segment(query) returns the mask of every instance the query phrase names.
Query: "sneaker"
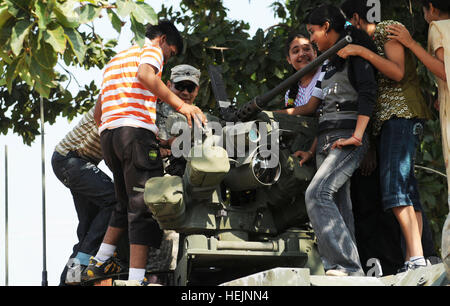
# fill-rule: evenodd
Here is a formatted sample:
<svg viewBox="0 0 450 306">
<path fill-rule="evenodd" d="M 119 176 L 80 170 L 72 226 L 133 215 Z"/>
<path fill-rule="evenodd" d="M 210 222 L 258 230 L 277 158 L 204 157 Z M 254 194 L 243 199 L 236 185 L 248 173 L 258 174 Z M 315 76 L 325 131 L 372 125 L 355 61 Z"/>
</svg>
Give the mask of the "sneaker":
<svg viewBox="0 0 450 306">
<path fill-rule="evenodd" d="M 68 268 L 66 276 L 65 283 L 67 285 L 79 285 L 81 282 L 81 276 L 83 272 L 86 268 L 87 266 L 79 264 L 74 264 L 69 267 Z"/>
<path fill-rule="evenodd" d="M 331 270 L 327 270 L 325 274 L 327 276 L 349 276 L 349 274 L 343 271 L 334 269 L 329 269 Z"/>
<path fill-rule="evenodd" d="M 422 263 L 422 265 L 414 263 L 415 262 L 410 262 L 409 266 L 409 270 L 415 270 L 419 268 L 426 267 L 429 265 L 427 264 L 423 265 Z"/>
<path fill-rule="evenodd" d="M 113 284 L 115 286 L 157 286 L 162 286 L 162 285 L 158 283 L 154 283 L 150 280 L 145 277 L 142 281 L 136 280 L 115 280 Z"/>
<path fill-rule="evenodd" d="M 403 267 L 402 267 L 396 271 L 398 272 L 396 273 L 402 273 L 408 271 L 408 266 L 409 268 L 410 262 L 408 261 L 404 263 Z"/>
<path fill-rule="evenodd" d="M 405 262 L 404 266 L 397 271 L 397 273 L 401 273 L 406 272 L 411 270 L 415 270 L 419 268 L 428 266 L 428 263 L 424 265 L 421 265 L 408 261 L 406 262 Z"/>
<path fill-rule="evenodd" d="M 125 269 L 120 263 L 117 258 L 113 256 L 104 262 L 100 262 L 93 257 L 90 258 L 89 264 L 86 268 L 81 275 L 81 281 L 83 282 L 90 281 L 107 277 L 109 275 L 114 275 L 119 274 L 125 270 Z"/>
</svg>

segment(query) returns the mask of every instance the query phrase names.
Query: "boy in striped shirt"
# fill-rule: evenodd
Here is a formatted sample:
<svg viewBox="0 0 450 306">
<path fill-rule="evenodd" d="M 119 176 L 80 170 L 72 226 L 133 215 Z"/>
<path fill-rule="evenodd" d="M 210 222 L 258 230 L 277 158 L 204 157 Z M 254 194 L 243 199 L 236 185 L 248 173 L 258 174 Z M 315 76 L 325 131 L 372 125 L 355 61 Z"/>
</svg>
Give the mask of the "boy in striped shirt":
<svg viewBox="0 0 450 306">
<path fill-rule="evenodd" d="M 135 191 L 135 187 L 144 188 L 145 182 L 152 177 L 163 175 L 163 165 L 156 136 L 158 132 L 156 124 L 156 102 L 158 98 L 167 103 L 176 110 L 187 117 L 188 124 L 192 126 L 192 119 L 197 125 L 206 124 L 206 117 L 198 107 L 186 103 L 166 87 L 161 78 L 164 63 L 183 50 L 183 40 L 175 26 L 170 21 L 160 21 L 158 25 L 151 25 L 147 28 L 145 44 L 142 48 L 134 46 L 116 55 L 108 64 L 105 69 L 100 97 L 97 103 L 95 116 L 98 123 L 102 149 L 106 163 L 113 173 L 116 193 L 118 203 L 113 213 L 106 233 L 97 255 L 91 258 L 89 265 L 83 273 L 82 280 L 89 280 L 102 277 L 108 274 L 121 272 L 122 267 L 116 263 L 113 255 L 121 234 L 127 230 L 130 243 L 130 257 L 129 280 L 144 281 L 149 246 L 159 248 L 162 236 L 162 232 L 143 201 L 143 193 Z"/>
</svg>

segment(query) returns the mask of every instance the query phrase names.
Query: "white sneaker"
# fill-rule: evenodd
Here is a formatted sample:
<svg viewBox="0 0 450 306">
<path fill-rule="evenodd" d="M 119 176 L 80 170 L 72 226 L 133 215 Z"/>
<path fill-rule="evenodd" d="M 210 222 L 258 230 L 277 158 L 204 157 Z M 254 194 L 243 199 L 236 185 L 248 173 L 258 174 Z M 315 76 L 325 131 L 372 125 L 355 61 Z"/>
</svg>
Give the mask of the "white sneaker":
<svg viewBox="0 0 450 306">
<path fill-rule="evenodd" d="M 325 275 L 330 276 L 348 276 L 349 274 L 343 271 L 334 269 L 331 269 L 326 271 Z"/>
</svg>

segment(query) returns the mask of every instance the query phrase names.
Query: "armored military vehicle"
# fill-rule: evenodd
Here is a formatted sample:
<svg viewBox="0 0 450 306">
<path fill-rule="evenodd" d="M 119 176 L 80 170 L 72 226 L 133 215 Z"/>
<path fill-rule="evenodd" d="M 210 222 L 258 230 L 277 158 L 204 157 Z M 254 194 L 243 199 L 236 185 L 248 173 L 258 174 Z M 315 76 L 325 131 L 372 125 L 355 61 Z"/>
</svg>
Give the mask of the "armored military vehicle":
<svg viewBox="0 0 450 306">
<path fill-rule="evenodd" d="M 168 176 L 152 178 L 147 181 L 144 191 L 144 199 L 162 229 L 177 231 L 180 235 L 180 245 L 177 265 L 174 275 L 174 285 L 197 285 L 242 284 L 298 284 L 290 281 L 306 270 L 303 281 L 311 276 L 323 275 L 324 271 L 317 248 L 314 232 L 309 224 L 305 206 L 305 191 L 315 172 L 315 165 L 311 162 L 300 166 L 298 158 L 292 155 L 297 150 L 308 151 L 316 134 L 317 124 L 315 117 L 290 116 L 264 110 L 265 105 L 277 95 L 283 92 L 304 75 L 317 68 L 327 59 L 351 41 L 351 37 L 346 37 L 303 69 L 263 96 L 257 97 L 239 109 L 231 108 L 219 73 L 215 67 L 210 67 L 210 75 L 214 93 L 220 110 L 220 117 L 208 116 L 209 126 L 200 130 L 188 130 L 188 141 L 180 151 L 189 147 L 186 168 L 183 176 Z M 182 125 L 186 126 L 185 117 L 174 113 L 165 123 L 181 140 L 180 131 L 184 131 Z M 246 281 L 239 283 L 238 279 L 245 279 L 250 275 L 256 275 L 252 282 Z"/>
<path fill-rule="evenodd" d="M 254 273 L 277 267 L 306 267 L 316 274 L 324 273 L 316 248 L 314 233 L 309 225 L 304 200 L 304 193 L 315 172 L 313 162 L 300 166 L 298 158 L 292 155 L 297 150 L 308 151 L 316 133 L 317 123 L 314 117 L 291 116 L 262 111 L 266 103 L 310 71 L 317 68 L 327 58 L 350 41 L 342 40 L 336 47 L 320 57 L 313 63 L 264 96 L 256 98 L 239 109 L 231 108 L 227 99 L 220 74 L 215 67 L 210 67 L 210 74 L 214 92 L 220 109 L 221 118 L 208 116 L 209 123 L 215 123 L 220 129 L 205 128 L 199 139 L 192 141 L 193 145 L 187 157 L 187 166 L 183 176 L 164 176 L 150 179 L 145 186 L 144 199 L 162 229 L 178 231 L 181 241 L 175 279 L 175 285 L 215 285 Z M 182 115 L 172 115 L 165 124 L 174 131 L 181 131 L 175 126 L 186 121 Z"/>
</svg>

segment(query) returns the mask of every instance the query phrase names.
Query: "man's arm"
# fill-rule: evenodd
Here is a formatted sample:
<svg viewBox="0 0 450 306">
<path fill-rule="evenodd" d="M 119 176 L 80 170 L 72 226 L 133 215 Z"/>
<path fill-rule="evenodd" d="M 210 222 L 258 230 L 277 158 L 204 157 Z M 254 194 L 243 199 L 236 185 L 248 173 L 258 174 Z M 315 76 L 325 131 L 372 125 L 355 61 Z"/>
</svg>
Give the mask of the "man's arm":
<svg viewBox="0 0 450 306">
<path fill-rule="evenodd" d="M 156 74 L 156 68 L 149 64 L 143 64 L 139 66 L 137 76 L 138 80 L 149 90 L 161 100 L 168 104 L 178 112 L 186 116 L 189 126 L 192 127 L 192 119 L 200 126 L 207 123 L 206 117 L 200 109 L 196 106 L 187 104 L 172 92 Z"/>
<path fill-rule="evenodd" d="M 101 95 L 99 95 L 99 96 L 96 103 L 94 113 L 94 119 L 98 127 L 99 125 L 100 127 L 101 121 L 102 112 L 101 107 Z"/>
</svg>

